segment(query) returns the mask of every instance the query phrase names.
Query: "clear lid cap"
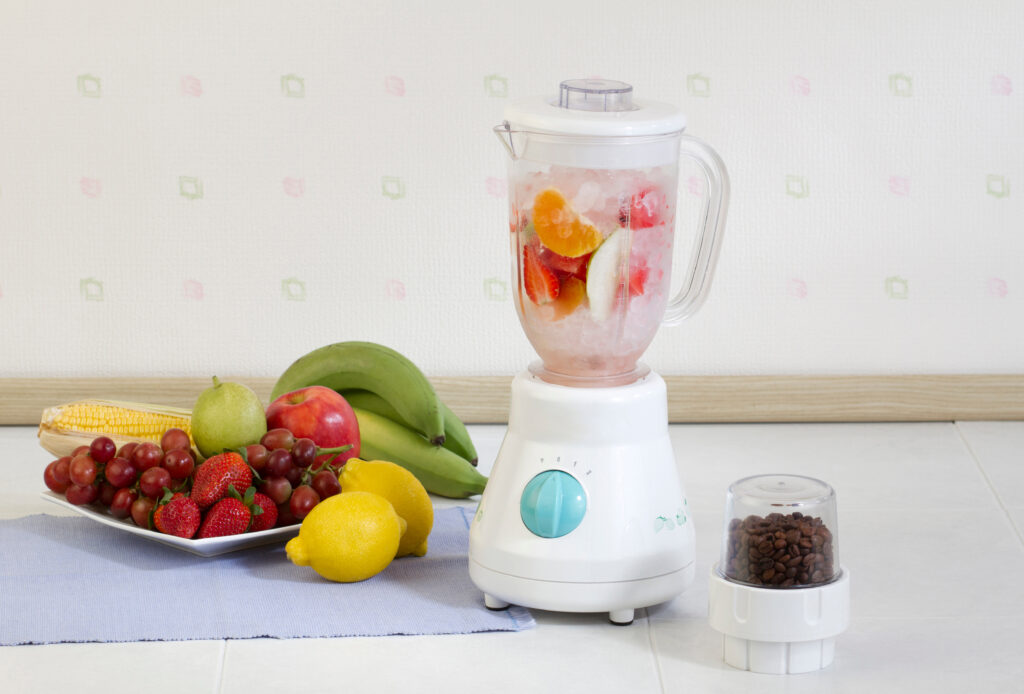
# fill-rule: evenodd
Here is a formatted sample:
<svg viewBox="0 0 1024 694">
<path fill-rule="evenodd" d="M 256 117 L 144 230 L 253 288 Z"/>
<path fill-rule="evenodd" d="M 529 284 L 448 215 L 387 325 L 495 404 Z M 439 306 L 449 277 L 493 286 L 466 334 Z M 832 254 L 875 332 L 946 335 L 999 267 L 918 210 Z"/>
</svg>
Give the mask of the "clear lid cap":
<svg viewBox="0 0 1024 694">
<path fill-rule="evenodd" d="M 839 573 L 838 539 L 835 492 L 831 486 L 818 479 L 798 475 L 773 474 L 748 477 L 735 482 L 728 488 L 719 572 L 727 579 L 744 584 L 773 588 L 796 588 L 823 584 L 835 580 Z"/>
<path fill-rule="evenodd" d="M 630 111 L 635 110 L 632 99 L 632 86 L 624 82 L 601 79 L 574 79 L 560 82 L 559 106 L 563 108 L 587 111 L 613 112 Z"/>
<path fill-rule="evenodd" d="M 683 132 L 686 124 L 685 116 L 676 106 L 660 102 L 634 99 L 633 87 L 627 83 L 608 79 L 587 78 L 565 80 L 560 83 L 558 96 L 533 96 L 515 100 L 505 106 L 505 119 L 511 130 L 538 133 L 619 137 L 664 135 Z"/>
</svg>

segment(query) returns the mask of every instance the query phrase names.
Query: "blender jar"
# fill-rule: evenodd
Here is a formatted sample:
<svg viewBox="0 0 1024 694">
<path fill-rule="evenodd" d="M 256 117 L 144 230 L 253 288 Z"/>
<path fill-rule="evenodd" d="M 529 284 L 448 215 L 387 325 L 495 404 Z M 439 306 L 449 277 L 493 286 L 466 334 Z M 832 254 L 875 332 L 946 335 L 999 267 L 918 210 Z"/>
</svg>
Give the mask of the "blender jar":
<svg viewBox="0 0 1024 694">
<path fill-rule="evenodd" d="M 571 80 L 562 83 L 558 100 L 535 98 L 512 103 L 506 111 L 506 121 L 495 129 L 509 153 L 510 238 L 517 313 L 526 335 L 542 360 L 542 368 L 533 370 L 543 379 L 560 384 L 605 386 L 629 382 L 643 375 L 636 365 L 662 322 L 679 322 L 698 308 L 708 290 L 721 235 L 728 195 L 728 180 L 722 160 L 708 146 L 683 134 L 685 119 L 679 110 L 667 104 L 634 101 L 630 84 L 607 80 Z M 709 180 L 703 228 L 694 245 L 687 276 L 677 297 L 669 298 L 680 153 L 697 160 Z"/>
</svg>

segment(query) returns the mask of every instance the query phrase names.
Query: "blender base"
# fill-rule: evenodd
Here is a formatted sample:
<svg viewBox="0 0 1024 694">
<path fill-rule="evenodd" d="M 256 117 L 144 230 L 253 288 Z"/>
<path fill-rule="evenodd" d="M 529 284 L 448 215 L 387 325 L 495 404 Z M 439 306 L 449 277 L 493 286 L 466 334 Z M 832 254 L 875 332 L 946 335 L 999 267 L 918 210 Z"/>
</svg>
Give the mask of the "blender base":
<svg viewBox="0 0 1024 694">
<path fill-rule="evenodd" d="M 628 385 L 599 388 L 575 388 L 546 382 L 527 370 L 513 380 L 509 427 L 470 528 L 469 573 L 490 609 L 501 609 L 509 604 L 562 612 L 608 612 L 612 623 L 630 623 L 635 609 L 671 600 L 694 579 L 695 537 L 668 432 L 667 393 L 663 378 L 652 372 Z"/>
<path fill-rule="evenodd" d="M 667 601 L 682 592 L 694 579 L 696 567 L 692 563 L 683 569 L 665 575 L 631 581 L 607 583 L 576 583 L 530 579 L 494 572 L 470 560 L 470 577 L 478 585 L 487 585 L 492 592 L 484 592 L 484 605 L 491 610 L 504 610 L 512 604 L 543 610 L 586 613 L 607 611 L 611 622 L 618 625 L 629 625 L 634 619 L 635 610 Z"/>
</svg>

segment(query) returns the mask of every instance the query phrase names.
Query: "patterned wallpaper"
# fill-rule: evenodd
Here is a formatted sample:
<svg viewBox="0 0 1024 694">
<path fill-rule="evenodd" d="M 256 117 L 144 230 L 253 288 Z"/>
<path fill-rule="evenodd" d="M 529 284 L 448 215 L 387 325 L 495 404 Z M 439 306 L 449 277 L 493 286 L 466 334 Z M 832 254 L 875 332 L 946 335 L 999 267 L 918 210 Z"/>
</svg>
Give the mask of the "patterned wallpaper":
<svg viewBox="0 0 1024 694">
<path fill-rule="evenodd" d="M 715 282 L 703 310 L 680 327 L 662 329 L 644 359 L 662 373 L 1024 372 L 1024 4 L 1016 2 L 654 1 L 630 7 L 610 2 L 222 2 L 0 1 L 0 376 L 277 374 L 300 354 L 330 341 L 378 340 L 404 351 L 432 375 L 510 374 L 535 357 L 518 324 L 511 297 L 504 151 L 491 133 L 508 98 L 554 92 L 561 79 L 597 75 L 631 82 L 638 96 L 676 103 L 687 112 L 690 133 L 714 145 L 730 168 L 733 198 Z M 702 196 L 701 178 L 684 170 L 681 199 Z M 677 232 L 686 249 L 690 219 Z"/>
</svg>

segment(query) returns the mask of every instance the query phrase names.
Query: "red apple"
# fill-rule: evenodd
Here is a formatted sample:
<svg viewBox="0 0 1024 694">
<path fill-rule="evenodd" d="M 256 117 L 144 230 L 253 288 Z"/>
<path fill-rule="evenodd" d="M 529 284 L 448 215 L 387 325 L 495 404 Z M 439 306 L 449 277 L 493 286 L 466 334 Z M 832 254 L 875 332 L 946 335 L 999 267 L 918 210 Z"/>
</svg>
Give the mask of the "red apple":
<svg viewBox="0 0 1024 694">
<path fill-rule="evenodd" d="M 352 448 L 338 455 L 331 464 L 337 466 L 349 458 L 357 457 L 360 452 L 360 438 L 358 422 L 352 408 L 344 397 L 332 389 L 321 386 L 310 386 L 281 395 L 272 402 L 266 410 L 268 430 L 277 427 L 289 429 L 296 438 L 311 438 L 319 448 L 332 448 L 351 444 Z"/>
</svg>

